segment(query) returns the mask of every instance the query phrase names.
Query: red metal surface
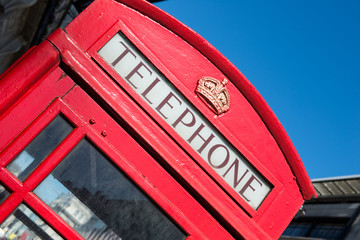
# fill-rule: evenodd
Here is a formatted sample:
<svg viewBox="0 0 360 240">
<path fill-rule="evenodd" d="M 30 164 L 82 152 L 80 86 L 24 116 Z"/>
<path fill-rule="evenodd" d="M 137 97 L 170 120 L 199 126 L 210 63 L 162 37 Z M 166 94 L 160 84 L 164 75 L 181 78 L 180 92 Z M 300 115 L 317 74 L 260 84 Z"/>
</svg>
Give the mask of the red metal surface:
<svg viewBox="0 0 360 240">
<path fill-rule="evenodd" d="M 291 167 L 303 195 L 304 199 L 308 200 L 316 196 L 316 192 L 298 154 L 289 137 L 279 121 L 266 102 L 254 87 L 238 69 L 209 43 L 200 36 L 177 20 L 164 12 L 145 1 L 117 0 L 151 18 L 178 35 L 204 55 L 228 77 L 245 97 L 257 112 L 275 138 Z"/>
<path fill-rule="evenodd" d="M 233 234 L 240 236 L 239 232 L 249 239 L 266 239 L 267 236 L 260 227 L 253 223 L 249 224 L 247 216 L 243 211 L 239 211 L 239 207 L 190 159 L 187 155 L 183 153 L 182 149 L 175 145 L 162 129 L 161 129 L 132 101 L 124 93 L 100 68 L 92 61 L 88 55 L 84 54 L 64 32 L 58 30 L 48 38 L 60 49 L 61 54 L 67 52 L 62 57 L 63 61 L 68 64 L 70 69 L 75 69 L 76 73 L 84 78 L 78 78 L 78 83 L 91 93 L 92 97 L 104 105 L 114 113 L 118 120 L 130 125 L 133 130 L 141 137 L 141 141 L 151 145 L 152 148 L 166 160 L 166 164 L 170 164 L 174 169 L 177 174 L 184 178 L 183 183 L 189 182 L 204 199 L 200 202 L 205 205 L 211 204 L 216 211 L 214 214 L 226 219 L 225 223 L 228 227 L 237 229 Z"/>
<path fill-rule="evenodd" d="M 86 51 L 126 90 L 161 126 L 168 133 L 196 160 L 198 156 L 174 132 L 171 128 L 164 123 L 124 82 L 110 67 L 96 55 L 96 51 L 118 30 L 127 31 L 127 36 L 166 77 L 209 119 L 211 123 L 223 133 L 227 139 L 247 157 L 255 167 L 261 171 L 275 186 L 272 193 L 277 195 L 276 199 L 268 197 L 257 212 L 252 211 L 241 200 L 237 200 L 241 205 L 252 217 L 250 221 L 243 217 L 246 227 L 250 229 L 259 226 L 267 232 L 272 237 L 278 237 L 301 205 L 304 199 L 311 197 L 315 192 L 298 155 L 281 125 L 263 99 L 245 77 L 216 50 L 195 33 L 160 10 L 143 1 L 125 1 L 125 4 L 146 15 L 146 17 L 120 4 L 110 1 L 98 1 L 71 24 L 66 29 L 73 42 L 77 44 L 82 51 Z M 229 112 L 218 118 L 213 118 L 211 111 L 203 106 L 193 93 L 195 83 L 200 77 L 212 74 L 220 79 L 224 76 L 230 80 L 229 93 L 238 100 L 231 108 Z M 65 45 L 54 38 L 49 38 L 56 46 Z M 214 205 L 216 201 L 214 195 L 206 199 Z M 236 226 L 228 215 L 224 213 L 225 217 L 232 226 Z M 118 23 L 119 16 L 115 12 L 121 12 L 121 23 Z M 86 19 L 87 25 L 79 25 Z M 157 22 L 148 21 L 148 16 Z M 258 230 L 260 238 L 265 236 Z M 95 30 L 97 34 L 89 34 Z M 145 131 L 139 133 L 145 136 Z M 114 11 L 105 11 L 112 8 Z M 302 195 L 298 192 L 300 187 Z M 167 31 L 164 26 L 172 31 Z M 201 164 L 201 159 L 196 161 Z M 201 166 L 206 169 L 206 165 Z"/>
<path fill-rule="evenodd" d="M 1 124 L 0 139 L 0 152 L 24 129 L 57 97 L 60 97 L 70 90 L 74 83 L 70 78 L 64 77 L 62 69 L 56 68 L 43 79 L 43 85 L 39 84 L 41 81 L 34 84 L 34 85 L 31 89 L 35 94 L 29 94 L 25 92 L 21 95 L 14 96 L 18 101 L 8 109 L 8 111 L 0 117 Z M 9 88 L 12 88 L 11 82 L 11 78 L 2 78 L 0 81 L 8 81 Z M 26 58 L 26 61 L 31 62 L 35 62 L 38 60 L 31 58 Z M 25 71 L 31 71 L 31 69 L 25 68 Z M 26 81 L 33 81 L 31 78 Z M 19 69 L 14 71 L 20 71 Z M 42 98 L 38 97 L 42 95 Z M 40 59 L 46 58 L 44 57 Z"/>
<path fill-rule="evenodd" d="M 11 67 L 12 71 L 5 72 L 0 79 L 0 117 L 9 107 L 15 103 L 18 98 L 28 90 L 40 79 L 48 73 L 55 67 L 59 64 L 59 57 L 58 52 L 49 42 L 44 42 L 37 47 L 37 48 L 30 50 L 26 56 L 22 61 L 18 61 Z M 42 61 L 34 61 L 34 59 L 42 59 Z"/>
<path fill-rule="evenodd" d="M 0 78 L 0 182 L 14 193 L 0 206 L 0 223 L 23 201 L 39 214 L 62 235 L 70 240 L 82 238 L 31 192 L 85 135 L 107 155 L 150 196 L 194 239 L 228 239 L 232 237 L 250 239 L 277 239 L 305 200 L 311 198 L 316 193 L 295 149 L 285 131 L 264 100 L 247 79 L 224 57 L 214 48 L 197 34 L 170 16 L 145 1 L 127 1 L 97 0 L 67 27 L 66 32 L 58 30 L 48 38 L 51 43 L 45 42 L 30 51 Z M 274 187 L 256 211 L 228 185 L 154 110 L 96 53 L 120 29 L 130 40 L 200 112 Z M 39 166 L 23 184 L 6 171 L 5 167 L 60 111 L 77 127 Z M 217 116 L 199 99 L 195 92 L 197 81 L 206 75 L 219 79 L 226 77 L 230 81 L 227 87 L 232 101 L 230 110 L 224 114 Z"/>
<path fill-rule="evenodd" d="M 69 239 L 83 239 L 40 200 L 31 192 L 47 175 L 55 166 L 71 149 L 69 147 L 68 140 L 65 140 L 57 149 L 61 148 L 61 150 L 55 151 L 47 157 L 33 173 L 22 183 L 4 168 L 21 150 L 28 145 L 37 134 L 57 115 L 61 112 L 66 115 L 67 111 L 58 99 L 53 102 L 36 120 L 3 151 L 0 156 L 2 168 L 1 169 L 0 180 L 3 186 L 11 190 L 12 194 L 10 196 L 0 207 L 0 222 L 7 218 L 10 213 L 16 209 L 21 202 L 25 203 L 39 215 L 46 220 L 48 224 L 53 226 L 59 233 Z M 76 134 L 76 130 L 66 139 L 75 139 L 72 136 Z M 43 95 L 37 95 L 38 98 L 47 98 Z M 28 94 L 31 95 L 36 94 L 36 90 Z M 42 87 L 46 87 L 48 85 L 42 85 Z M 20 117 L 26 117 L 20 114 Z M 75 146 L 70 144 L 70 146 Z"/>
<path fill-rule="evenodd" d="M 305 200 L 317 195 L 306 172 L 301 160 L 296 150 L 281 124 L 260 94 L 239 70 L 210 44 L 195 32 L 171 16 L 144 0 L 133 1 L 127 0 L 118 0 L 118 1 L 152 19 L 180 37 L 209 59 L 215 66 L 219 68 L 226 77 L 230 79 L 237 88 L 245 97 L 260 116 L 273 135 L 279 145 L 292 169 Z M 89 8 L 82 13 L 82 17 L 87 18 L 87 23 L 88 27 L 81 25 L 81 18 L 76 19 L 65 29 L 82 50 L 86 50 L 108 29 L 114 24 L 119 17 L 116 11 L 108 11 L 108 9 L 119 9 L 120 7 L 113 1 L 101 1 L 96 6 L 96 12 L 98 12 L 97 16 L 92 15 L 93 8 Z M 140 28 L 143 30 L 153 31 L 148 26 Z M 122 16 L 122 22 L 127 16 Z M 88 34 L 95 31 L 98 34 Z M 127 20 L 139 23 L 128 18 Z M 162 47 L 167 45 L 161 45 Z"/>
<path fill-rule="evenodd" d="M 161 127 L 182 145 L 181 147 L 186 150 L 199 165 L 208 172 L 213 174 L 210 176 L 222 184 L 222 188 L 227 189 L 228 193 L 241 204 L 248 214 L 255 217 L 267 208 L 267 204 L 272 201 L 273 197 L 281 191 L 282 186 L 264 166 L 269 167 L 266 161 L 261 162 L 257 159 L 267 159 L 271 154 L 273 158 L 282 158 L 282 154 L 278 150 L 276 143 L 271 139 L 268 131 L 252 108 L 236 90 L 231 91 L 233 86 L 229 83 L 229 90 L 233 98 L 237 100 L 233 104 L 231 111 L 217 118 L 198 98 L 194 92 L 198 79 L 205 74 L 213 74 L 220 77 L 222 76 L 220 72 L 202 56 L 195 51 L 181 40 L 172 39 L 173 44 L 167 47 L 159 47 L 166 45 L 165 43 L 158 45 L 164 58 L 159 59 L 159 54 L 156 55 L 143 45 L 143 43 L 136 38 L 134 33 L 129 31 L 125 25 L 122 23 L 114 26 L 88 50 L 88 52 L 121 86 L 124 89 L 155 119 L 155 122 L 160 123 Z M 194 149 L 189 146 L 185 140 L 178 136 L 174 129 L 170 126 L 147 104 L 133 90 L 108 64 L 97 55 L 97 51 L 104 45 L 109 38 L 116 33 L 119 29 L 123 32 L 128 34 L 130 38 L 140 49 L 159 68 L 190 101 L 196 105 L 196 106 L 213 125 L 222 132 L 225 136 L 275 187 L 257 212 L 256 212 L 237 194 L 224 181 L 209 165 L 204 162 Z M 159 43 L 163 39 L 168 39 L 172 37 L 162 35 L 158 33 L 153 35 L 159 37 L 155 39 L 147 38 Z M 192 56 L 191 61 L 187 61 L 178 57 L 178 51 L 182 51 L 182 56 Z M 262 147 L 262 151 L 257 151 L 255 147 L 260 148 L 259 144 L 266 143 L 266 146 Z M 189 66 L 188 62 L 197 66 L 196 71 L 192 69 L 193 65 Z M 266 142 L 264 138 L 270 139 Z M 271 149 L 273 152 L 266 152 Z M 244 140 L 239 143 L 239 139 Z M 160 50 L 154 50 L 158 53 Z M 149 23 L 145 24 L 149 27 Z"/>
<path fill-rule="evenodd" d="M 68 226 L 68 224 L 61 218 L 55 213 L 45 204 L 44 204 L 34 193 L 30 192 L 25 196 L 24 201 L 33 211 L 37 213 L 43 218 L 45 222 L 66 239 L 79 240 L 83 240 L 83 239 L 78 233 Z"/>
<path fill-rule="evenodd" d="M 116 122 L 107 116 L 105 112 L 78 87 L 65 94 L 64 100 L 72 107 L 67 106 L 58 98 L 44 111 L 1 153 L 1 160 L 0 181 L 2 185 L 11 190 L 12 194 L 0 207 L 0 221 L 4 220 L 21 202 L 25 202 L 28 206 L 44 218 L 46 222 L 67 239 L 83 239 L 48 207 L 31 192 L 57 165 L 85 135 L 120 166 L 131 179 L 136 182 L 192 237 L 196 239 L 212 238 L 217 239 L 228 239 L 232 237 L 203 208 L 200 204 L 195 201 L 182 187 L 143 150 L 136 143 L 125 131 L 121 130 Z M 6 165 L 30 143 L 35 136 L 39 134 L 54 117 L 60 113 L 65 117 L 70 120 L 75 128 L 71 134 L 56 148 L 22 184 L 5 169 Z M 4 117 L 0 123 L 15 114 L 20 114 L 18 121 L 25 117 L 19 111 L 23 109 L 21 103 L 32 100 L 33 95 L 50 103 L 48 94 L 53 97 L 53 91 L 38 95 L 38 88 L 45 90 L 60 80 L 56 78 L 50 77 L 42 81 L 37 87 L 27 92 L 26 97 Z M 90 117 L 94 119 L 96 123 L 90 124 Z M 101 135 L 104 131 L 108 133 L 105 138 Z M 62 77 L 66 83 L 69 77 Z"/>
<path fill-rule="evenodd" d="M 133 139 L 123 130 L 119 126 L 114 120 L 107 116 L 104 110 L 97 106 L 95 102 L 88 97 L 79 87 L 75 87 L 63 100 L 67 103 L 82 116 L 83 120 L 88 123 L 91 117 L 96 119 L 96 124 L 89 126 L 89 131 L 85 132 L 87 136 L 103 151 L 133 180 L 139 184 L 169 215 L 173 217 L 188 234 L 198 239 L 214 238 L 215 239 L 230 239 L 231 237 L 183 188 L 163 169 L 157 164 L 155 160 L 140 147 L 137 142 Z M 108 134 L 104 137 L 100 134 L 105 130 Z"/>
</svg>

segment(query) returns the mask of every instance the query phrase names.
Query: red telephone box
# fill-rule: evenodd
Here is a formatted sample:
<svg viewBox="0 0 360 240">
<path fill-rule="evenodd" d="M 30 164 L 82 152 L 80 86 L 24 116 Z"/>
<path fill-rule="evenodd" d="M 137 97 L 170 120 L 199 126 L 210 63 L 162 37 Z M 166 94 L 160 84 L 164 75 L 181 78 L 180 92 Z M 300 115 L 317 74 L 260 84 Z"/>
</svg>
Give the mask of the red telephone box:
<svg viewBox="0 0 360 240">
<path fill-rule="evenodd" d="M 283 128 L 264 100 L 244 76 L 215 49 L 197 34 L 167 14 L 145 1 L 109 0 L 97 0 L 63 30 L 58 30 L 38 46 L 30 50 L 1 76 L 0 83 L 0 223 L 0 234 L 8 238 L 36 236 L 49 239 L 278 239 L 305 200 L 317 195 L 295 149 Z"/>
</svg>

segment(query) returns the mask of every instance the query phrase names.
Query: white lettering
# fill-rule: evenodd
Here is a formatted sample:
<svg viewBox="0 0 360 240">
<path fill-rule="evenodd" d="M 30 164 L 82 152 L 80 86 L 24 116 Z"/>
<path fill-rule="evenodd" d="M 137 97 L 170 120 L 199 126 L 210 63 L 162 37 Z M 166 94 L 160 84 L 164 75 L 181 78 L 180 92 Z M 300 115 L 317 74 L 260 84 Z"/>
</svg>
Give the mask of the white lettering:
<svg viewBox="0 0 360 240">
<path fill-rule="evenodd" d="M 128 83 L 145 101 L 150 106 L 196 151 L 197 151 L 204 161 L 236 191 L 240 197 L 246 201 L 252 208 L 256 210 L 267 196 L 271 190 L 271 186 L 257 170 L 235 149 L 221 135 L 199 112 L 185 97 L 181 95 L 177 89 L 139 52 L 128 39 L 119 32 L 97 52 L 105 61 L 111 65 L 120 76 L 125 79 Z"/>
</svg>

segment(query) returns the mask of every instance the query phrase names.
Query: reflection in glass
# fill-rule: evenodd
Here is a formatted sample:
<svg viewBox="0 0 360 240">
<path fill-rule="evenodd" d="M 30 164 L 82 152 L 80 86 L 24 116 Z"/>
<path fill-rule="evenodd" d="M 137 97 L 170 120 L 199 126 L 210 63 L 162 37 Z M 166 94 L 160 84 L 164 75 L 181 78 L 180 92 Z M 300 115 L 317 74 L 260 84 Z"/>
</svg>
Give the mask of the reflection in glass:
<svg viewBox="0 0 360 240">
<path fill-rule="evenodd" d="M 7 167 L 7 168 L 13 175 L 17 177 L 23 182 L 39 164 L 63 141 L 69 134 L 73 129 L 71 125 L 64 119 L 60 116 L 58 116 L 22 151 Z"/>
<path fill-rule="evenodd" d="M 109 237 L 113 239 L 185 239 L 186 236 L 131 182 L 109 161 L 92 145 L 86 140 L 82 140 L 73 150 L 35 190 L 34 192 L 56 212 L 83 237 L 87 239 L 97 239 Z"/>
<path fill-rule="evenodd" d="M 0 186 L 0 204 L 5 201 L 5 200 L 10 194 L 1 184 Z"/>
<path fill-rule="evenodd" d="M 0 225 L 0 239 L 25 240 L 41 239 L 44 240 L 59 239 L 63 239 L 51 228 L 45 223 L 35 214 L 28 208 L 22 204 Z"/>
<path fill-rule="evenodd" d="M 34 192 L 74 229 L 83 237 L 86 239 L 88 239 L 90 235 L 96 235 L 96 238 L 93 237 L 92 239 L 101 239 L 101 237 L 108 238 L 115 240 L 119 240 L 122 239 L 115 234 L 115 233 L 110 230 L 107 230 L 108 226 L 100 219 L 83 203 L 71 192 L 60 182 L 51 175 L 49 175 L 35 190 Z"/>
</svg>

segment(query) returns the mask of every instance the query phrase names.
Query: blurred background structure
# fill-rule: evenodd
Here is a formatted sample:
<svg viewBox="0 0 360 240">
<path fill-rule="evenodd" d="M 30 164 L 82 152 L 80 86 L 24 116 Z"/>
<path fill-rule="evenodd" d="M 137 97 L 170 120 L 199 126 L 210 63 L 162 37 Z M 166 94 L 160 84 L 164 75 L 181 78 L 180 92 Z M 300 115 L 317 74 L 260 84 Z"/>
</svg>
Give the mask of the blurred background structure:
<svg viewBox="0 0 360 240">
<path fill-rule="evenodd" d="M 15 61 L 32 46 L 38 44 L 54 31 L 56 28 L 63 28 L 91 3 L 94 1 L 92 0 L 0 0 L 0 74 L 3 72 Z M 149 2 L 157 2 L 160 0 L 149 0 Z"/>
<path fill-rule="evenodd" d="M 306 201 L 283 234 L 281 240 L 318 240 L 322 239 L 333 240 L 349 240 L 360 239 L 360 175 L 349 176 L 312 180 L 319 198 Z"/>
</svg>

